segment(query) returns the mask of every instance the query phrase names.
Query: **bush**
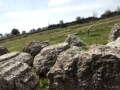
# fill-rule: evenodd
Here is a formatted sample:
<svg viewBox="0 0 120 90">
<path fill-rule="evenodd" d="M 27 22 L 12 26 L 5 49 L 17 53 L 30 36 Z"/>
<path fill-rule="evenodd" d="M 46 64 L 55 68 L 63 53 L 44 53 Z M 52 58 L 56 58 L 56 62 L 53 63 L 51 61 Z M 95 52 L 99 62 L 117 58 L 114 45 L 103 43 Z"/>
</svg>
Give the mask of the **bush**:
<svg viewBox="0 0 120 90">
<path fill-rule="evenodd" d="M 12 28 L 11 34 L 14 35 L 19 35 L 20 34 L 19 30 L 14 28 L 13 30 Z"/>
</svg>

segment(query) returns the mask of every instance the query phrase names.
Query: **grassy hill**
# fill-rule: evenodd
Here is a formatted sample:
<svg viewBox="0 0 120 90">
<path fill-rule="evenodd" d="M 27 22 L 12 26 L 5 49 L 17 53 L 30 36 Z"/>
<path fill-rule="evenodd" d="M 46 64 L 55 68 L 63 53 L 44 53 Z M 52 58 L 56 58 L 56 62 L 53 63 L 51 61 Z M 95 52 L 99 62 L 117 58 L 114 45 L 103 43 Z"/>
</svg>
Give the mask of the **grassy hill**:
<svg viewBox="0 0 120 90">
<path fill-rule="evenodd" d="M 74 34 L 80 37 L 83 41 L 89 45 L 97 43 L 98 44 L 106 44 L 108 40 L 108 35 L 110 31 L 112 26 L 116 23 L 120 23 L 120 16 L 117 16 L 109 18 L 96 21 L 92 21 L 88 23 L 83 24 L 79 24 L 73 25 L 63 28 L 59 28 L 47 31 L 37 33 L 25 36 L 20 36 L 8 39 L 0 42 L 0 45 L 3 45 L 7 47 L 10 51 L 21 51 L 23 47 L 25 44 L 25 43 L 35 40 L 43 41 L 45 40 L 49 41 L 50 44 L 54 44 L 59 43 L 64 41 L 68 34 Z M 93 24 L 93 26 L 90 30 L 90 36 L 88 36 L 87 29 L 91 27 Z"/>
</svg>

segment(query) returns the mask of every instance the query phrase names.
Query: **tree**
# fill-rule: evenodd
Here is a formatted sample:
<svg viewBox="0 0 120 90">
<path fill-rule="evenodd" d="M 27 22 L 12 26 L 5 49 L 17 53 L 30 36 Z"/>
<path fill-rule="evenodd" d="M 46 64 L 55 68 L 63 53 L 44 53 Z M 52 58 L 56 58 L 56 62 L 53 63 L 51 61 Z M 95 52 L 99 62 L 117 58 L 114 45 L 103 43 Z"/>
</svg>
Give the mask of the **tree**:
<svg viewBox="0 0 120 90">
<path fill-rule="evenodd" d="M 37 31 L 41 31 L 43 29 L 39 28 L 38 27 Z"/>
<path fill-rule="evenodd" d="M 14 28 L 13 30 L 12 28 L 11 34 L 14 35 L 19 35 L 20 34 L 19 30 Z"/>
<path fill-rule="evenodd" d="M 63 25 L 64 24 L 63 20 L 60 20 L 60 25 Z"/>
<path fill-rule="evenodd" d="M 3 35 L 4 34 L 0 33 L 0 40 L 3 39 Z"/>
<path fill-rule="evenodd" d="M 59 24 L 60 24 L 61 27 L 65 27 L 65 25 L 63 21 L 64 20 L 60 20 Z"/>
<path fill-rule="evenodd" d="M 22 31 L 23 36 L 25 33 L 26 35 L 26 31 Z"/>
<path fill-rule="evenodd" d="M 5 33 L 4 37 L 5 36 L 7 38 L 11 37 L 11 33 Z"/>
<path fill-rule="evenodd" d="M 30 30 L 29 33 L 33 33 L 37 31 L 33 28 L 33 29 Z"/>
<path fill-rule="evenodd" d="M 106 10 L 104 14 L 106 15 L 111 14 L 111 10 Z"/>
<path fill-rule="evenodd" d="M 0 33 L 0 37 L 4 36 L 2 35 L 4 34 Z"/>
<path fill-rule="evenodd" d="M 77 18 L 76 16 L 76 22 L 79 22 L 81 19 L 82 18 L 78 16 Z"/>
<path fill-rule="evenodd" d="M 116 10 L 118 12 L 120 12 L 120 7 L 118 6 Z"/>
<path fill-rule="evenodd" d="M 102 18 L 111 17 L 112 15 L 112 11 L 110 10 L 106 10 L 105 13 L 104 12 L 101 16 Z"/>
</svg>

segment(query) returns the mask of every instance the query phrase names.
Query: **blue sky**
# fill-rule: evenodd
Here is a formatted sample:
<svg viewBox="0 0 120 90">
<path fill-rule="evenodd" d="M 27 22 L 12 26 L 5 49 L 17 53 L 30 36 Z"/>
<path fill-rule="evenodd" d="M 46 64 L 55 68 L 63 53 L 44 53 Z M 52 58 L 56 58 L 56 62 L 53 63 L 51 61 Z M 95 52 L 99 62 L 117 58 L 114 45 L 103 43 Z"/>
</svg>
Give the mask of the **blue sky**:
<svg viewBox="0 0 120 90">
<path fill-rule="evenodd" d="M 78 16 L 85 17 L 94 15 L 93 14 L 93 12 L 96 12 L 99 17 L 105 10 L 109 9 L 114 10 L 119 6 L 120 6 L 120 0 L 0 0 L 0 33 L 7 33 L 11 32 L 12 29 L 15 28 L 19 29 L 21 31 L 25 30 L 28 31 L 34 28 L 36 29 L 40 27 L 47 26 L 48 24 L 59 23 L 60 20 L 63 20 L 64 22 L 73 21 Z"/>
</svg>

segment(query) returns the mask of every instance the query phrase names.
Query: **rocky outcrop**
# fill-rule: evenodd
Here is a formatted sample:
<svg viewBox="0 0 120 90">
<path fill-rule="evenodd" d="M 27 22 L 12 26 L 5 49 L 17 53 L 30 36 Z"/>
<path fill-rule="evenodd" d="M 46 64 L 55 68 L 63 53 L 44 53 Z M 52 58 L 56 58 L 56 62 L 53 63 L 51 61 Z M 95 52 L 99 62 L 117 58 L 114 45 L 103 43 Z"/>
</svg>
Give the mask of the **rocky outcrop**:
<svg viewBox="0 0 120 90">
<path fill-rule="evenodd" d="M 49 80 L 49 89 L 52 90 L 119 90 L 120 88 L 120 25 L 118 24 L 116 24 L 112 29 L 111 33 L 109 37 L 110 41 L 113 41 L 111 42 L 110 42 L 106 45 L 91 45 L 88 51 L 82 51 L 77 48 L 71 48 L 60 54 L 57 59 L 56 62 L 47 74 L 47 76 Z M 72 46 L 80 46 L 82 45 L 76 45 L 76 42 L 80 40 L 71 39 L 70 35 L 66 41 L 67 42 Z M 75 40 L 75 45 L 73 43 Z"/>
<path fill-rule="evenodd" d="M 22 51 L 30 54 L 34 57 L 34 56 L 38 54 L 41 50 L 42 49 L 50 44 L 47 42 L 41 42 L 37 41 L 33 41 L 28 43 L 25 45 L 25 46 Z"/>
<path fill-rule="evenodd" d="M 120 53 L 120 50 L 116 48 L 111 47 L 113 46 L 103 45 L 99 45 L 95 46 L 95 44 L 93 47 L 93 44 L 91 48 L 90 46 L 89 53 L 99 54 L 103 53 L 102 54 L 110 53 L 108 54 L 115 54 L 113 53 L 118 54 Z"/>
<path fill-rule="evenodd" d="M 78 46 L 79 47 L 86 46 L 86 45 L 83 41 L 79 39 L 80 38 L 74 35 L 70 34 L 69 34 L 65 41 L 66 42 L 70 45 L 73 46 Z"/>
<path fill-rule="evenodd" d="M 50 82 L 49 85 L 49 89 L 52 90 L 77 90 L 78 88 L 78 84 L 77 71 L 77 67 L 78 57 L 74 56 L 80 52 L 78 51 L 80 51 L 78 47 L 73 47 L 67 50 L 68 51 L 63 52 L 59 55 L 57 60 L 55 64 L 48 73 L 47 76 Z"/>
<path fill-rule="evenodd" d="M 110 42 L 116 40 L 119 36 L 120 38 L 120 24 L 115 24 L 112 28 L 112 29 L 109 35 L 109 40 Z"/>
<path fill-rule="evenodd" d="M 35 68 L 37 72 L 40 76 L 46 76 L 46 74 L 55 63 L 58 55 L 63 51 L 67 50 L 67 49 L 71 47 L 67 44 L 69 43 L 62 43 L 55 45 L 51 45 L 42 49 L 42 50 L 37 56 L 36 55 L 34 59 L 34 63 L 33 63 Z"/>
<path fill-rule="evenodd" d="M 28 64 L 30 66 L 32 66 L 33 62 L 33 58 L 30 54 L 26 53 L 14 52 L 10 52 L 12 53 L 5 54 L 1 56 L 0 57 L 0 62 L 7 61 L 5 60 L 9 61 L 8 60 L 14 61 L 18 61 Z"/>
<path fill-rule="evenodd" d="M 79 56 L 80 57 L 78 63 L 78 70 L 77 74 L 78 78 L 78 88 L 75 90 L 82 90 L 80 89 L 85 90 L 119 90 L 120 88 L 120 84 L 119 86 L 120 80 L 119 82 L 120 78 L 119 76 L 120 74 L 120 67 L 119 69 L 120 62 L 120 58 L 119 54 L 113 53 L 115 54 L 112 54 L 108 52 L 104 53 L 102 52 L 101 54 L 93 53 L 89 52 L 91 53 L 84 53 Z"/>
<path fill-rule="evenodd" d="M 72 50 L 68 50 L 60 54 L 57 59 L 55 64 L 50 70 L 47 75 L 50 82 L 49 85 L 50 90 L 119 90 L 120 88 L 120 84 L 119 86 L 120 80 L 120 67 L 119 69 L 120 63 L 120 51 L 111 47 L 103 45 L 100 45 L 93 48 L 89 48 L 91 49 L 87 51 L 82 51 L 74 49 L 71 51 Z"/>
<path fill-rule="evenodd" d="M 114 41 L 110 42 L 105 46 L 107 46 L 120 50 L 120 37 L 119 37 Z"/>
<path fill-rule="evenodd" d="M 13 53 L 6 54 L 2 56 L 0 56 L 0 90 L 38 90 L 39 86 L 37 85 L 39 85 L 39 81 L 36 75 L 37 74 L 34 74 L 29 66 L 25 63 L 22 62 L 27 62 L 27 58 L 28 60 L 27 56 L 25 57 L 24 55 L 26 54 L 24 53 L 13 52 Z M 23 57 L 25 59 L 22 59 L 22 55 Z"/>
<path fill-rule="evenodd" d="M 0 46 L 0 55 L 2 55 L 8 53 L 9 53 L 9 51 L 6 47 Z"/>
</svg>

